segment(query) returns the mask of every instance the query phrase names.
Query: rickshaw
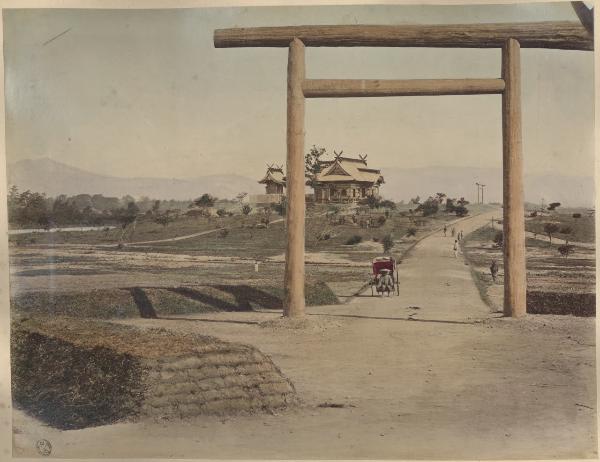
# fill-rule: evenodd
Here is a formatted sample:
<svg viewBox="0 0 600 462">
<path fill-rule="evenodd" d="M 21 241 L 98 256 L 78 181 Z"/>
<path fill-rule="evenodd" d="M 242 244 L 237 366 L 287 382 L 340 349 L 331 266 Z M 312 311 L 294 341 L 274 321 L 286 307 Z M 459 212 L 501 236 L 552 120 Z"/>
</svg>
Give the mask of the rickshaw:
<svg viewBox="0 0 600 462">
<path fill-rule="evenodd" d="M 393 286 L 391 292 L 395 291 L 398 296 L 399 294 L 399 280 L 396 260 L 392 257 L 378 257 L 372 260 L 372 272 L 370 281 L 372 296 L 374 296 L 376 291 L 379 292 L 379 284 L 381 277 L 388 271 L 391 277 Z M 380 294 L 384 294 L 382 290 Z"/>
</svg>

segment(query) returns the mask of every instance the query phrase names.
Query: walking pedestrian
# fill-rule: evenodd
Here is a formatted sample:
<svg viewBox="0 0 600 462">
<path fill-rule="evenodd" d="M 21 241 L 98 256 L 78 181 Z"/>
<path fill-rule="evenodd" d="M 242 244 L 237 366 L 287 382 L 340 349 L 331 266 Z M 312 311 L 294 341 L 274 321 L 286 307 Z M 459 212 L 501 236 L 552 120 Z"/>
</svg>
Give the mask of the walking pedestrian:
<svg viewBox="0 0 600 462">
<path fill-rule="evenodd" d="M 447 227 L 445 224 L 443 230 L 444 236 L 448 235 L 447 234 Z"/>
<path fill-rule="evenodd" d="M 496 283 L 496 281 L 498 273 L 498 265 L 496 259 L 493 259 L 490 266 L 490 272 L 494 283 Z"/>
<path fill-rule="evenodd" d="M 463 238 L 463 230 L 461 230 L 459 234 L 459 240 L 460 242 Z"/>
<path fill-rule="evenodd" d="M 455 229 L 453 226 L 451 229 L 451 236 L 454 237 L 455 235 Z"/>
<path fill-rule="evenodd" d="M 453 247 L 454 257 L 457 258 L 458 252 L 458 241 L 459 240 L 455 239 Z"/>
</svg>

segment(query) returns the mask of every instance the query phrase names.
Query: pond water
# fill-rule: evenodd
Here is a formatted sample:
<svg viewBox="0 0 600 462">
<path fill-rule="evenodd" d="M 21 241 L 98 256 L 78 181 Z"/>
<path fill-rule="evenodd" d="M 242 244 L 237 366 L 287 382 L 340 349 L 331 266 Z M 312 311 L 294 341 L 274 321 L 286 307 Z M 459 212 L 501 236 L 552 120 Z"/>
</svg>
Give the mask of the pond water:
<svg viewBox="0 0 600 462">
<path fill-rule="evenodd" d="M 91 231 L 104 230 L 105 228 L 114 229 L 116 226 L 84 226 L 82 227 L 68 227 L 45 229 L 16 229 L 8 231 L 9 235 L 14 235 L 36 233 L 66 232 L 78 232 Z"/>
</svg>

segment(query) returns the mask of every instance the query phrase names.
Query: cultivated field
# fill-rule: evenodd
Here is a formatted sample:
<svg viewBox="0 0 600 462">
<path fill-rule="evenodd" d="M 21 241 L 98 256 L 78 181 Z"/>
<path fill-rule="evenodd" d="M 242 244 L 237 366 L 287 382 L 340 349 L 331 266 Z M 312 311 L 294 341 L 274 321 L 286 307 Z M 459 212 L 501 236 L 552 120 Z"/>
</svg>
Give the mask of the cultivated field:
<svg viewBox="0 0 600 462">
<path fill-rule="evenodd" d="M 542 314 L 571 314 L 585 316 L 595 316 L 595 270 L 594 225 L 593 219 L 589 217 L 574 218 L 569 214 L 557 214 L 552 217 L 538 217 L 526 219 L 526 228 L 529 232 L 526 239 L 528 295 L 528 312 Z M 501 310 L 503 303 L 503 272 L 502 249 L 495 241 L 502 227 L 495 223 L 493 229 L 491 224 L 470 234 L 462 245 L 467 259 L 472 266 L 475 278 L 486 301 L 497 310 Z M 544 225 L 549 222 L 557 223 L 560 229 L 568 228 L 572 230 L 569 234 L 559 233 L 553 237 L 552 244 L 544 232 Z M 492 279 L 489 267 L 494 258 L 498 262 L 499 270 L 496 284 Z M 573 247 L 568 255 L 561 255 L 560 250 L 566 236 Z"/>
</svg>

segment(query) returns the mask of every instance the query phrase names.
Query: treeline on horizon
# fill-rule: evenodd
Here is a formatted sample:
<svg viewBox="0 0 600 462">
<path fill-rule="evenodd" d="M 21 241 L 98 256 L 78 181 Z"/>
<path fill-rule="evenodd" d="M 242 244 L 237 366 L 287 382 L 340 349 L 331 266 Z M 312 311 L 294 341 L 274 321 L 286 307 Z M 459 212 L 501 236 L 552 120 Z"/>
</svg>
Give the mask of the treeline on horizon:
<svg viewBox="0 0 600 462">
<path fill-rule="evenodd" d="M 107 226 L 121 224 L 135 215 L 160 211 L 187 210 L 193 202 L 192 200 L 161 200 L 144 197 L 137 199 L 129 195 L 121 197 L 108 197 L 101 194 L 80 194 L 72 196 L 62 195 L 50 197 L 45 194 L 28 190 L 19 193 L 18 186 L 14 185 L 9 189 L 8 200 L 8 222 L 13 227 L 26 228 L 31 227 L 47 229 L 66 226 Z M 236 202 L 232 200 L 219 199 L 219 202 Z"/>
</svg>

